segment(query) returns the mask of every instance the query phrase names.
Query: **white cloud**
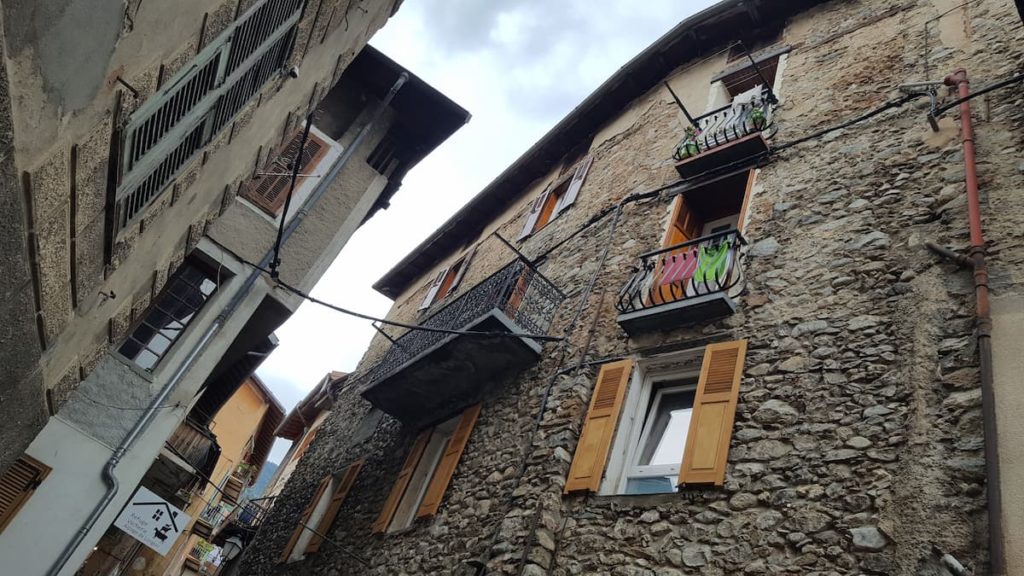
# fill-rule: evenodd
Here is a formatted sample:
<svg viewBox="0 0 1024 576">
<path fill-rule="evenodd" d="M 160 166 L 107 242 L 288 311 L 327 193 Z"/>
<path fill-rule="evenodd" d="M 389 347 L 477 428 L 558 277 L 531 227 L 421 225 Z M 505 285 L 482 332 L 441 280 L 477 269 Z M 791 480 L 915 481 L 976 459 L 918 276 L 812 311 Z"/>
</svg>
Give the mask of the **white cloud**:
<svg viewBox="0 0 1024 576">
<path fill-rule="evenodd" d="M 388 210 L 379 213 L 357 232 L 313 291 L 318 298 L 375 316 L 384 316 L 392 303 L 371 289 L 373 283 L 513 161 L 612 73 L 681 20 L 713 3 L 709 1 L 649 0 L 641 4 L 624 0 L 605 1 L 599 5 L 583 1 L 418 0 L 405 2 L 397 15 L 374 37 L 372 44 L 470 111 L 474 118 L 408 175 Z M 277 333 L 282 344 L 257 371 L 288 409 L 331 370 L 353 371 L 375 331 L 367 323 L 306 302 Z M 285 449 L 276 445 L 270 459 L 279 460 Z"/>
</svg>

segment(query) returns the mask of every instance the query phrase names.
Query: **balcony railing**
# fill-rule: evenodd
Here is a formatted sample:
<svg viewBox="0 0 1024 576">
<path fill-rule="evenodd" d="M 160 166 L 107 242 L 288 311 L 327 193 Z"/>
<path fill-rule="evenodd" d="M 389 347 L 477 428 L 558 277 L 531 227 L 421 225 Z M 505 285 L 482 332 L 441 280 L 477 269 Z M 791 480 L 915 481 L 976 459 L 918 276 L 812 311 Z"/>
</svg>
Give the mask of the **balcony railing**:
<svg viewBox="0 0 1024 576">
<path fill-rule="evenodd" d="M 684 136 L 674 150 L 673 156 L 677 161 L 685 162 L 710 150 L 771 130 L 773 126 L 773 106 L 770 100 L 770 93 L 766 88 L 758 92 L 738 95 L 730 104 L 711 111 L 694 119 L 697 127 Z"/>
<path fill-rule="evenodd" d="M 724 296 L 742 282 L 741 247 L 747 243 L 737 230 L 728 230 L 672 246 L 641 254 L 639 268 L 619 293 L 616 308 L 623 316 L 671 305 L 677 310 L 688 302 L 706 302 L 716 295 Z"/>
<path fill-rule="evenodd" d="M 554 313 L 564 296 L 549 280 L 517 259 L 446 305 L 420 324 L 426 327 L 460 330 L 464 329 L 494 309 L 500 310 L 526 334 L 546 335 Z M 381 360 L 357 379 L 358 384 L 363 387 L 370 386 L 393 373 L 414 358 L 448 338 L 449 334 L 416 330 L 410 330 L 396 340 Z"/>
<path fill-rule="evenodd" d="M 209 430 L 187 420 L 179 425 L 166 442 L 171 451 L 184 460 L 196 470 L 208 474 L 219 456 L 220 449 L 213 434 Z"/>
</svg>

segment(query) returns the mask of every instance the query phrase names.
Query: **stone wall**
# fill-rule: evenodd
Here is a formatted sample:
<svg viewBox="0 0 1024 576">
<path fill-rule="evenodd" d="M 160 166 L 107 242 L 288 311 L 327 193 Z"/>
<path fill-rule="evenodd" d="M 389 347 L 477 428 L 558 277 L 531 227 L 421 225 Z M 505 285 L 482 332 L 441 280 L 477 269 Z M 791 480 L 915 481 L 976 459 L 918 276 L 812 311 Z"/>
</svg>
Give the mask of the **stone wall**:
<svg viewBox="0 0 1024 576">
<path fill-rule="evenodd" d="M 924 99 L 775 155 L 756 175 L 744 234 L 750 243 L 744 260 L 745 284 L 734 316 L 629 339 L 618 325 L 612 302 L 642 252 L 659 247 L 672 191 L 624 206 L 612 235 L 612 213 L 548 253 L 540 270 L 567 294 L 550 333 L 568 335 L 564 344 L 548 343 L 539 362 L 489 395 L 438 514 L 399 533 L 372 536 L 370 528 L 417 433 L 386 418 L 371 438 L 357 445 L 349 440 L 369 405 L 346 389 L 284 490 L 246 557 L 243 574 L 473 574 L 463 563 L 484 554 L 492 574 L 652 576 L 748 574 L 949 574 L 935 561 L 935 548 L 951 554 L 979 575 L 988 573 L 984 457 L 970 274 L 935 258 L 923 246 L 927 240 L 961 249 L 967 245 L 963 158 L 952 114 L 932 133 Z M 562 496 L 562 491 L 597 371 L 580 363 L 741 338 L 750 340 L 724 486 L 653 496 Z M 857 115 L 899 96 L 898 84 L 940 77 L 965 65 L 978 86 L 1006 74 L 1021 60 L 1024 32 L 1011 3 L 984 0 L 962 8 L 951 2 L 831 2 L 792 19 L 783 40 L 792 46 L 783 77 L 776 146 Z M 682 127 L 676 108 L 655 89 L 635 101 L 631 125 L 592 145 L 595 162 L 574 207 L 519 246 L 530 258 L 544 254 L 600 212 L 631 193 L 654 189 L 675 179 L 669 155 Z M 1006 90 L 975 100 L 975 117 L 994 292 L 1019 293 L 1021 200 L 1024 115 L 1018 93 Z M 328 543 L 315 555 L 289 565 L 276 560 L 320 479 L 361 457 L 366 464 L 328 535 L 369 562 L 367 569 Z M 485 236 L 460 289 L 466 290 L 513 257 Z M 412 320 L 434 271 L 425 274 L 395 303 L 390 317 Z M 492 226 L 508 239 L 518 236 L 526 206 L 536 191 L 524 192 L 523 201 Z M 387 349 L 378 337 L 359 366 L 364 371 Z M 549 383 L 550 396 L 536 435 L 530 434 Z M 593 277 L 596 289 L 582 293 Z"/>
<path fill-rule="evenodd" d="M 79 0 L 57 15 L 48 1 L 27 15 L 18 2 L 2 2 L 9 43 L 16 45 L 17 58 L 6 59 L 3 103 L 15 102 L 5 114 L 12 134 L 7 158 L 18 163 L 4 173 L 9 221 L 27 227 L 10 234 L 11 280 L 3 292 L 10 295 L 7 333 L 0 334 L 0 364 L 11 367 L 9 393 L 0 394 L 0 420 L 19 423 L 16 430 L 4 429 L 0 471 L 21 453 L 50 415 L 57 413 L 70 393 L 107 351 L 122 338 L 218 216 L 233 204 L 238 187 L 282 140 L 299 112 L 319 101 L 368 39 L 391 15 L 392 3 L 384 0 L 361 4 L 339 0 L 310 0 L 299 23 L 292 64 L 302 65 L 299 79 L 275 76 L 264 88 L 152 204 L 140 220 L 117 234 L 108 247 L 107 196 L 111 142 L 131 114 L 253 3 L 236 0 L 190 0 L 172 5 L 113 2 L 116 6 L 100 7 L 106 0 Z M 85 5 L 125 23 L 109 38 L 101 37 L 105 27 L 81 27 L 81 11 Z M 67 48 L 57 56 L 47 50 L 74 45 L 91 59 L 88 67 L 66 71 Z M 12 18 L 37 21 L 30 33 L 9 27 Z M 78 17 L 73 34 L 67 28 L 71 17 Z M 226 248 L 238 252 L 242 247 L 225 241 Z"/>
</svg>

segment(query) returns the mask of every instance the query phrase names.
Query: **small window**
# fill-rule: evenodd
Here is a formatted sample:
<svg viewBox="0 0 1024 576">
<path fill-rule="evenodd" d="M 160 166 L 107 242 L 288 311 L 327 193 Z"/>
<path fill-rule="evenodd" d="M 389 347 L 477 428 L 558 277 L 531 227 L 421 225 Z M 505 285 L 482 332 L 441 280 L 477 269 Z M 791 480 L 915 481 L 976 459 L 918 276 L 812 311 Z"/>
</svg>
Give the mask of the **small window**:
<svg viewBox="0 0 1024 576">
<path fill-rule="evenodd" d="M 301 142 L 303 130 L 301 128 L 292 134 L 285 146 L 265 164 L 261 170 L 244 188 L 241 193 L 242 197 L 273 218 L 280 216 L 291 185 L 291 176 L 294 162 Z M 303 147 L 297 179 L 293 194 L 289 219 L 294 215 L 296 208 L 318 183 L 314 173 L 332 151 L 333 146 L 329 140 L 313 126 Z"/>
<path fill-rule="evenodd" d="M 390 134 L 386 134 L 373 150 L 367 158 L 367 163 L 378 173 L 385 176 L 389 176 L 393 173 L 399 162 L 397 157 L 398 149 L 398 145 L 396 141 Z"/>
<path fill-rule="evenodd" d="M 315 503 L 310 513 L 304 517 L 302 524 L 297 528 L 299 535 L 290 553 L 288 561 L 291 562 L 303 559 L 315 535 L 311 530 L 305 529 L 305 526 L 317 527 L 326 515 L 330 506 L 333 495 L 339 483 L 337 479 L 330 476 L 325 487 L 317 491 Z"/>
<path fill-rule="evenodd" d="M 625 485 L 623 492 L 627 494 L 642 494 L 675 492 L 680 466 L 693 409 L 696 386 L 696 378 L 654 384 L 650 394 L 650 400 L 642 413 L 636 415 L 643 423 L 638 441 L 630 449 Z"/>
<path fill-rule="evenodd" d="M 404 529 L 412 525 L 425 494 L 439 463 L 451 440 L 461 415 L 459 415 L 442 423 L 434 428 L 418 464 L 412 476 L 391 522 L 388 528 L 388 532 Z"/>
<path fill-rule="evenodd" d="M 419 308 L 421 310 L 427 309 L 432 305 L 445 299 L 456 291 L 463 277 L 471 259 L 475 252 L 475 246 L 449 267 L 441 270 L 430 284 L 426 295 Z"/>
<path fill-rule="evenodd" d="M 586 176 L 593 161 L 593 155 L 587 155 L 577 162 L 571 168 L 566 170 L 532 203 L 523 228 L 518 238 L 522 239 L 542 229 L 546 226 L 574 203 L 585 180 Z"/>
<path fill-rule="evenodd" d="M 779 55 L 757 62 L 757 67 L 750 65 L 724 76 L 721 80 L 730 97 L 735 97 L 761 85 L 762 89 L 771 89 L 774 85 L 779 63 Z"/>
<path fill-rule="evenodd" d="M 0 478 L 0 534 L 7 527 L 52 469 L 41 462 L 27 455 L 22 455 Z"/>
<path fill-rule="evenodd" d="M 118 350 L 119 354 L 144 370 L 151 372 L 169 351 L 218 287 L 215 275 L 197 263 L 185 262 L 151 305 L 132 333 Z"/>
</svg>

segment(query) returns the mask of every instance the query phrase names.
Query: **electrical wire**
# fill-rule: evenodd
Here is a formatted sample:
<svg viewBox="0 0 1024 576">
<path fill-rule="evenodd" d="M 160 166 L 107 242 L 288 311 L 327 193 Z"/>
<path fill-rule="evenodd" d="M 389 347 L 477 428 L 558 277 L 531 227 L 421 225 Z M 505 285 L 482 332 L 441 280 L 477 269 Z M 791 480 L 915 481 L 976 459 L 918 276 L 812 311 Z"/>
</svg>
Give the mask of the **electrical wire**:
<svg viewBox="0 0 1024 576">
<path fill-rule="evenodd" d="M 932 118 L 936 118 L 947 111 L 958 106 L 964 102 L 968 101 L 978 96 L 1018 83 L 1024 82 L 1024 72 L 1018 72 L 1011 76 L 994 82 L 976 90 L 972 90 L 970 95 L 966 97 L 957 99 L 936 108 L 932 114 Z"/>
<path fill-rule="evenodd" d="M 276 278 L 275 282 L 277 286 L 306 300 L 344 314 L 370 321 L 411 330 L 454 335 L 490 337 L 528 338 L 543 341 L 561 341 L 562 337 L 539 334 L 526 334 L 496 331 L 458 330 L 431 327 L 406 323 L 375 317 L 348 309 L 319 299 Z M 242 262 L 267 274 L 271 274 L 271 271 L 239 257 Z"/>
</svg>

